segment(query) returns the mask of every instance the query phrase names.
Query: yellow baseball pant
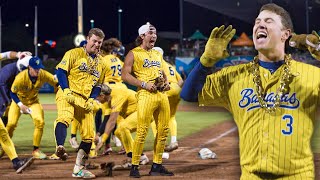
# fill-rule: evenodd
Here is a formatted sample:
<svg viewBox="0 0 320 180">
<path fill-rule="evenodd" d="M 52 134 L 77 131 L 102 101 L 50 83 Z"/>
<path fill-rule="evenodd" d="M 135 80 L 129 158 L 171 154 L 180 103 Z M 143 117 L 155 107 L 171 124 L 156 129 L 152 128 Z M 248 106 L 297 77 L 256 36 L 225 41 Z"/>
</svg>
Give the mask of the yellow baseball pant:
<svg viewBox="0 0 320 180">
<path fill-rule="evenodd" d="M 9 136 L 8 132 L 1 118 L 0 119 L 0 143 L 3 150 L 8 156 L 10 160 L 11 160 L 18 157 L 13 143 L 10 137 Z"/>
<path fill-rule="evenodd" d="M 137 96 L 138 103 L 137 110 L 137 116 L 138 121 L 137 130 L 134 142 L 133 150 L 132 165 L 139 165 L 140 156 L 142 154 L 145 141 L 149 126 L 154 116 L 155 121 L 157 129 L 157 134 L 154 143 L 154 151 L 153 162 L 160 164 L 162 163 L 162 156 L 164 149 L 167 137 L 168 131 L 168 125 L 170 114 L 170 108 L 167 96 L 163 93 L 159 92 L 151 93 L 146 90 L 142 89 L 138 91 Z"/>
<path fill-rule="evenodd" d="M 38 102 L 35 102 L 30 105 L 26 104 L 32 111 L 32 113 L 30 115 L 33 120 L 34 125 L 35 127 L 33 135 L 33 145 L 39 147 L 42 138 L 44 125 L 45 125 L 44 118 L 44 114 L 42 105 Z M 6 127 L 10 137 L 12 137 L 15 129 L 17 127 L 18 121 L 21 115 L 19 106 L 13 101 L 10 106 L 9 110 L 8 119 L 8 123 Z"/>
</svg>

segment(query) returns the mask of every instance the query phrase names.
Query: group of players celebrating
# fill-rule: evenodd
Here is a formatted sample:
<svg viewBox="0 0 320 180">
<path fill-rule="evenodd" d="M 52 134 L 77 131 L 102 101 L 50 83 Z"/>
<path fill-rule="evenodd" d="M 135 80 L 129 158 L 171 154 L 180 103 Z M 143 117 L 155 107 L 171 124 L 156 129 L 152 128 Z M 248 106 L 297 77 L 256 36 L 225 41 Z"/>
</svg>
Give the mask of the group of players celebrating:
<svg viewBox="0 0 320 180">
<path fill-rule="evenodd" d="M 164 61 L 161 49 L 155 47 L 157 32 L 155 26 L 147 22 L 138 29 L 137 46 L 128 52 L 123 63 L 120 56 L 124 54 L 121 42 L 114 38 L 105 40 L 104 32 L 98 28 L 91 28 L 85 42 L 79 47 L 67 51 L 56 68 L 55 76 L 44 70 L 41 59 L 31 56 L 29 52 L 1 53 L 2 58 L 19 58 L 18 62 L 7 65 L 1 69 L 1 105 L 1 115 L 4 122 L 0 121 L 0 140 L 2 149 L 9 157 L 18 173 L 31 164 L 34 159 L 44 159 L 48 157 L 39 149 L 44 125 L 44 113 L 38 97 L 39 88 L 46 82 L 54 86 L 56 94 L 57 116 L 54 125 L 56 149 L 51 158 L 66 160 L 68 155 L 64 146 L 67 135 L 67 128 L 72 125 L 72 143 L 78 149 L 72 176 L 82 178 L 95 178 L 95 175 L 85 168 L 90 152 L 97 153 L 104 145 L 109 148 L 108 141 L 115 127 L 114 133 L 120 140 L 129 159 L 130 177 L 140 178 L 139 165 L 146 164 L 150 161 L 143 152 L 146 136 L 151 123 L 155 137 L 152 164 L 149 175 L 154 176 L 173 176 L 174 174 L 162 165 L 162 156 L 165 150 L 170 151 L 178 148 L 177 137 L 177 127 L 175 117 L 183 81 L 173 66 Z M 314 109 L 318 103 L 320 81 L 313 78 L 315 92 L 307 82 L 308 78 L 319 76 L 318 68 L 293 61 L 290 55 L 285 54 L 285 42 L 290 39 L 290 46 L 308 50 L 315 58 L 320 59 L 318 33 L 299 35 L 293 34 L 293 28 L 290 16 L 284 9 L 270 2 L 261 8 L 253 29 L 253 38 L 258 54 L 252 63 L 230 67 L 208 76 L 212 66 L 219 60 L 229 56 L 226 48 L 235 33 L 235 28 L 222 26 L 213 29 L 200 60 L 188 77 L 180 96 L 189 101 L 199 101 L 200 105 L 220 105 L 232 112 L 239 130 L 240 142 L 240 163 L 242 171 L 241 179 L 274 179 L 279 178 L 314 179 L 314 167 L 310 145 L 312 124 L 308 123 L 299 129 L 299 123 L 314 121 Z M 21 113 L 31 115 L 35 125 L 33 141 L 34 149 L 31 158 L 19 159 L 11 139 Z M 309 69 L 310 76 L 305 73 L 302 79 L 291 80 L 299 76 L 301 69 Z M 79 145 L 74 142 L 76 131 L 80 131 L 81 141 Z M 105 119 L 96 121 L 100 125 L 95 127 L 95 116 L 96 112 Z M 294 92 L 298 87 L 311 96 L 301 96 L 298 92 Z M 165 147 L 169 129 L 171 133 L 171 143 Z M 137 91 L 129 90 L 124 82 L 137 87 Z M 296 143 L 300 145 L 292 148 L 291 143 Z M 275 120 L 282 118 L 283 125 Z M 135 139 L 130 135 L 136 131 Z M 289 96 L 294 99 L 285 100 Z M 305 143 L 304 147 L 298 141 Z M 270 144 L 271 138 L 274 145 Z"/>
</svg>

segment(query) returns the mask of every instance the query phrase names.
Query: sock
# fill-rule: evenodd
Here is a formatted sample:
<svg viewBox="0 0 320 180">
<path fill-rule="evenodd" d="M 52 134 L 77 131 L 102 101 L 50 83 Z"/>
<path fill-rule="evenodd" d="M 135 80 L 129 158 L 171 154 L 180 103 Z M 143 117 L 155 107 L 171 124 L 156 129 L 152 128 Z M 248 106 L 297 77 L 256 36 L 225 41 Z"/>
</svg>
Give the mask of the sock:
<svg viewBox="0 0 320 180">
<path fill-rule="evenodd" d="M 130 153 L 127 153 L 127 157 L 133 158 L 132 157 L 132 152 L 128 152 Z"/>
<path fill-rule="evenodd" d="M 171 136 L 171 143 L 173 143 L 177 141 L 177 137 L 175 136 Z"/>
<path fill-rule="evenodd" d="M 89 154 L 91 148 L 92 142 L 91 143 L 87 143 L 82 141 L 81 142 L 79 146 L 79 152 L 81 148 L 86 154 Z"/>
<path fill-rule="evenodd" d="M 153 162 L 152 167 L 153 168 L 155 169 L 159 167 L 160 166 L 162 165 L 160 164 L 158 164 Z"/>
<path fill-rule="evenodd" d="M 65 141 L 67 134 L 67 126 L 64 124 L 60 122 L 58 122 L 55 129 L 55 133 L 57 145 L 60 146 L 58 145 L 64 146 Z"/>
<path fill-rule="evenodd" d="M 38 149 L 40 148 L 36 146 L 34 146 L 34 147 L 34 151 Z"/>
</svg>

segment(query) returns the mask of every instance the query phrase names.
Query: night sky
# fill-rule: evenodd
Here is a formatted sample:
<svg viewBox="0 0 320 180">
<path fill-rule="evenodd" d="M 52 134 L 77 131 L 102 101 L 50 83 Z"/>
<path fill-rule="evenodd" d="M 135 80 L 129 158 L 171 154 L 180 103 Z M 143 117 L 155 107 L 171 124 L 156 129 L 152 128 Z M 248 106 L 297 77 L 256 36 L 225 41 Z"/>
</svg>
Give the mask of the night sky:
<svg viewBox="0 0 320 180">
<path fill-rule="evenodd" d="M 93 19 L 95 20 L 94 26 L 102 29 L 106 33 L 106 38 L 113 37 L 117 37 L 118 33 L 118 7 L 120 6 L 123 11 L 122 16 L 122 39 L 123 43 L 133 42 L 137 35 L 137 29 L 148 21 L 155 25 L 158 31 L 174 31 L 179 32 L 179 0 L 83 0 L 83 11 L 84 33 L 86 34 L 91 27 L 90 20 Z M 77 34 L 78 30 L 77 21 L 77 0 L 9 0 L 1 0 L 2 28 L 3 32 L 12 23 L 29 23 L 31 33 L 33 29 L 34 15 L 34 6 L 38 5 L 38 34 L 39 40 L 51 39 L 55 40 L 62 36 L 73 34 Z M 241 32 L 245 32 L 251 36 L 252 26 L 253 25 L 204 9 L 184 1 L 184 37 L 189 37 L 198 28 L 204 35 L 208 36 L 212 28 L 224 24 L 232 24 L 237 30 L 239 36 Z M 319 20 L 317 19 L 320 15 L 314 8 L 312 13 L 310 13 L 310 29 L 319 28 Z M 305 29 L 303 22 L 305 14 L 301 14 L 300 24 L 295 23 L 295 27 L 298 32 L 302 33 Z M 296 7 L 301 10 L 302 7 Z"/>
</svg>

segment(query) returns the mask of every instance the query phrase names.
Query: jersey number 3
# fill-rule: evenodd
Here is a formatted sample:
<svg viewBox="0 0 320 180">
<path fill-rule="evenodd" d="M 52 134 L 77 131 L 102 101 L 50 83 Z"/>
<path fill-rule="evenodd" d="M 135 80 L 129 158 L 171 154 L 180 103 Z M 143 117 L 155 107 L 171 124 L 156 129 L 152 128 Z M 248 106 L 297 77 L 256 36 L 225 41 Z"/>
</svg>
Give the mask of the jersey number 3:
<svg viewBox="0 0 320 180">
<path fill-rule="evenodd" d="M 293 132 L 293 126 L 292 128 L 293 122 L 293 117 L 290 115 L 285 115 L 282 117 L 282 121 L 283 120 L 287 122 L 286 127 L 286 128 L 281 130 L 282 134 L 285 135 L 291 135 Z"/>
</svg>

